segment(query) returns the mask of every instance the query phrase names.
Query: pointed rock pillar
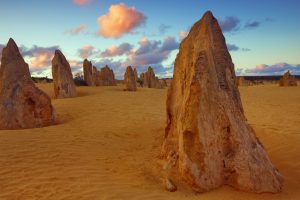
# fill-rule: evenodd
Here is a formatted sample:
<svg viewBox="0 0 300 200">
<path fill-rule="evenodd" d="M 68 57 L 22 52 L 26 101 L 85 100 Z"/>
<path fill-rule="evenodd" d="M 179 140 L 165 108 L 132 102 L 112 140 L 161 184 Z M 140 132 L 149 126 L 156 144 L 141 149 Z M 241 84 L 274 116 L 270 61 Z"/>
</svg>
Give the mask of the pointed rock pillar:
<svg viewBox="0 0 300 200">
<path fill-rule="evenodd" d="M 56 116 L 55 111 L 51 103 L 50 97 L 41 90 L 37 88 L 31 78 L 28 65 L 24 60 L 16 44 L 13 39 L 10 39 L 7 45 L 2 51 L 2 55 L 0 73 L 0 129 L 21 129 L 41 127 L 56 124 Z"/>
<path fill-rule="evenodd" d="M 205 192 L 219 187 L 223 185 L 229 185 L 239 190 L 261 193 L 266 192 L 280 192 L 282 185 L 282 177 L 270 160 L 265 149 L 256 136 L 254 131 L 248 124 L 245 117 L 238 89 L 236 85 L 234 66 L 227 48 L 224 37 L 217 20 L 210 12 L 206 12 L 202 19 L 194 24 L 188 35 L 182 42 L 175 63 L 173 80 L 167 94 L 167 125 L 165 131 L 165 136 L 161 154 L 166 161 L 167 168 L 171 168 L 175 172 L 169 176 L 178 176 L 197 192 Z"/>
<path fill-rule="evenodd" d="M 56 50 L 54 58 L 52 60 L 52 72 L 54 88 L 55 98 L 67 98 L 76 97 L 77 95 L 76 89 L 71 70 L 70 65 L 60 50 Z"/>
</svg>

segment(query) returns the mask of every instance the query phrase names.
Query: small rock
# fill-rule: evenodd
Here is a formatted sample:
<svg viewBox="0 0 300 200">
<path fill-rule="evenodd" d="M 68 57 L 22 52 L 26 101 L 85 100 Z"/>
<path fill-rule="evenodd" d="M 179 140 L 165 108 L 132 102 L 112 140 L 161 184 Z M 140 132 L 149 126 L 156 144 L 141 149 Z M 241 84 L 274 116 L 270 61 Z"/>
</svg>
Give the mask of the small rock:
<svg viewBox="0 0 300 200">
<path fill-rule="evenodd" d="M 167 178 L 166 178 L 165 182 L 165 186 L 166 190 L 170 191 L 168 192 L 173 192 L 177 191 L 177 187 L 173 182 L 171 179 Z"/>
<path fill-rule="evenodd" d="M 297 81 L 295 77 L 290 74 L 290 71 L 287 71 L 280 80 L 280 86 L 286 87 L 289 86 L 297 86 Z"/>
</svg>

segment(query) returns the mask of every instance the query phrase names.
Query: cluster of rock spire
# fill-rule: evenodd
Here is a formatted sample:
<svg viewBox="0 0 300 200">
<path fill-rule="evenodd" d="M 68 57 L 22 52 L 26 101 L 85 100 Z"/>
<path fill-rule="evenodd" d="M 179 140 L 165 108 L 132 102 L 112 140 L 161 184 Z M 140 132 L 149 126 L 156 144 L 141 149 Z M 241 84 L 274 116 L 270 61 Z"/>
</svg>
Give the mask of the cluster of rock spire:
<svg viewBox="0 0 300 200">
<path fill-rule="evenodd" d="M 246 120 L 243 109 L 233 64 L 225 42 L 223 34 L 217 21 L 211 12 L 206 12 L 202 19 L 195 23 L 187 37 L 182 42 L 175 63 L 173 80 L 168 92 L 166 105 L 167 109 L 167 122 L 161 156 L 165 162 L 164 169 L 169 170 L 166 180 L 166 187 L 171 191 L 177 190 L 173 180 L 182 180 L 197 192 L 204 192 L 217 188 L 223 185 L 229 185 L 240 190 L 255 192 L 280 192 L 282 185 L 282 177 L 278 171 L 271 162 L 263 146 Z M 39 127 L 51 125 L 57 123 L 57 118 L 49 96 L 36 87 L 30 76 L 29 68 L 21 55 L 17 46 L 11 38 L 3 50 L 0 71 L 0 129 L 18 129 Z M 56 98 L 64 98 L 77 96 L 70 66 L 62 52 L 57 50 L 52 61 L 53 84 Z M 167 82 L 158 80 L 151 67 L 138 78 L 137 70 L 128 65 L 124 77 L 125 91 L 136 91 L 138 82 L 141 87 L 152 88 L 160 88 L 167 86 Z M 83 63 L 84 80 L 88 86 L 110 86 L 117 84 L 112 70 L 107 65 L 99 70 L 86 59 Z M 295 80 L 288 72 L 282 79 L 280 85 L 295 85 Z"/>
<path fill-rule="evenodd" d="M 41 90 L 37 88 L 31 78 L 28 65 L 24 60 L 16 44 L 13 39 L 10 39 L 2 52 L 0 75 L 0 129 L 18 129 L 40 127 L 51 125 L 57 123 L 57 118 L 49 96 Z M 54 93 L 54 98 L 69 98 L 76 97 L 77 93 L 70 65 L 66 58 L 60 50 L 56 50 L 52 62 L 52 70 Z M 84 80 L 87 86 L 113 86 L 117 85 L 113 70 L 106 66 L 99 70 L 89 61 L 86 58 L 83 63 Z M 139 80 L 136 68 L 134 70 L 130 67 L 128 67 L 124 75 L 125 91 L 136 91 L 137 83 Z M 142 75 L 141 77 L 144 87 L 155 88 L 161 88 L 160 84 L 151 67 L 149 67 L 147 72 Z"/>
<path fill-rule="evenodd" d="M 137 85 L 136 87 L 137 83 L 140 87 L 148 88 L 152 88 L 161 89 L 165 87 L 167 87 L 167 85 L 166 81 L 162 79 L 161 81 L 156 77 L 153 69 L 151 68 L 153 67 L 148 67 L 147 71 L 143 73 L 141 73 L 139 78 L 138 79 L 138 74 L 136 68 L 132 69 L 132 67 L 130 66 L 128 66 L 124 75 L 124 76 L 125 91 L 136 91 Z"/>
<path fill-rule="evenodd" d="M 293 77 L 290 73 L 290 71 L 287 71 L 280 80 L 279 85 L 283 87 L 292 86 L 297 86 L 297 81 L 294 75 Z"/>
<path fill-rule="evenodd" d="M 100 72 L 94 65 L 93 67 L 92 62 L 85 59 L 83 63 L 83 67 L 84 79 L 88 87 L 89 86 L 113 86 L 117 85 L 114 74 L 113 70 L 106 66 L 100 69 Z"/>
</svg>

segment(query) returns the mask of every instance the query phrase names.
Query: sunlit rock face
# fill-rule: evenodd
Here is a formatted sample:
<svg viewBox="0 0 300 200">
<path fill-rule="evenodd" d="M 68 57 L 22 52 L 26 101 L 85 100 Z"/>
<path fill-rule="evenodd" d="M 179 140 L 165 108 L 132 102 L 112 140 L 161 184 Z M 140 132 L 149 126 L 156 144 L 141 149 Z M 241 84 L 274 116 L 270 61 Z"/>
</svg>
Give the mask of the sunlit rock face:
<svg viewBox="0 0 300 200">
<path fill-rule="evenodd" d="M 156 88 L 161 89 L 162 87 L 162 86 L 160 82 L 157 77 L 156 77 L 154 72 L 152 68 L 153 67 L 148 67 L 147 72 L 143 73 L 140 75 L 140 79 L 142 82 L 142 86 L 148 88 Z"/>
<path fill-rule="evenodd" d="M 70 65 L 60 50 L 56 50 L 55 53 L 54 57 L 52 60 L 52 71 L 54 90 L 55 98 L 67 98 L 76 97 L 77 95 L 76 89 L 71 70 Z"/>
<path fill-rule="evenodd" d="M 10 39 L 7 45 L 2 51 L 2 55 L 0 73 L 0 129 L 21 129 L 48 126 L 56 123 L 56 116 L 55 111 L 51 103 L 50 97 L 41 90 L 37 88 L 31 78 L 28 65 L 22 57 L 16 44 L 13 39 Z"/>
<path fill-rule="evenodd" d="M 93 68 L 93 75 L 92 73 L 93 77 L 93 82 L 95 86 L 100 86 L 100 72 L 94 65 Z"/>
<path fill-rule="evenodd" d="M 297 81 L 295 77 L 290 74 L 290 71 L 287 71 L 280 80 L 279 85 L 283 87 L 292 86 L 297 86 Z"/>
<path fill-rule="evenodd" d="M 102 86 L 113 86 L 117 85 L 114 74 L 113 70 L 111 69 L 107 66 L 106 66 L 102 68 L 101 67 L 99 78 L 99 85 Z"/>
<path fill-rule="evenodd" d="M 84 80 L 88 86 L 93 86 L 95 85 L 93 79 L 93 67 L 91 62 L 86 59 L 85 59 L 83 63 L 83 70 L 84 76 Z"/>
<path fill-rule="evenodd" d="M 280 192 L 282 185 L 282 177 L 270 160 L 263 146 L 257 138 L 253 129 L 247 124 L 236 82 L 236 78 L 232 61 L 226 45 L 224 37 L 217 21 L 211 12 L 206 12 L 202 19 L 194 24 L 189 34 L 182 42 L 175 63 L 173 79 L 167 95 L 167 123 L 161 155 L 166 162 L 166 169 L 171 169 L 170 178 L 174 180 L 182 180 L 197 192 L 205 192 L 219 187 L 223 185 L 229 185 L 239 190 L 261 193 L 262 192 Z"/>
<path fill-rule="evenodd" d="M 136 84 L 136 80 L 135 73 L 131 66 L 128 66 L 126 69 L 126 71 L 124 75 L 124 83 L 125 87 L 124 90 L 127 91 L 136 91 L 137 89 Z"/>
</svg>

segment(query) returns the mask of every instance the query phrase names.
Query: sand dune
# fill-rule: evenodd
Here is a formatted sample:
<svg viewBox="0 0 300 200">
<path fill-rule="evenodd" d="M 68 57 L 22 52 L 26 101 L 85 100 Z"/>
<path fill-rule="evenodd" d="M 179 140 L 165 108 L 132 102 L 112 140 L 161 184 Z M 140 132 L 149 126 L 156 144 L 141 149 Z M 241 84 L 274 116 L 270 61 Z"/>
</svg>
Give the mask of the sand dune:
<svg viewBox="0 0 300 200">
<path fill-rule="evenodd" d="M 77 87 L 79 97 L 70 99 L 58 99 L 52 100 L 60 120 L 59 125 L 34 129 L 6 131 L 0 131 L 0 199 L 18 199 L 22 200 L 33 199 L 84 199 L 88 200 L 101 199 L 241 199 L 300 199 L 300 171 L 300 87 L 282 88 L 272 84 L 264 86 L 241 87 L 240 90 L 246 115 L 250 124 L 254 127 L 258 136 L 267 150 L 272 161 L 285 177 L 285 181 L 282 193 L 278 194 L 253 194 L 240 192 L 226 186 L 205 194 L 196 194 L 184 186 L 179 185 L 179 190 L 173 194 L 164 190 L 160 177 L 162 173 L 157 160 L 160 150 L 165 128 L 165 111 L 166 89 L 140 89 L 135 93 L 123 92 L 123 86 L 109 87 Z M 52 84 L 41 84 L 38 86 L 53 97 Z"/>
</svg>

